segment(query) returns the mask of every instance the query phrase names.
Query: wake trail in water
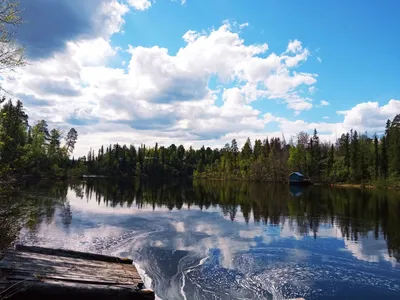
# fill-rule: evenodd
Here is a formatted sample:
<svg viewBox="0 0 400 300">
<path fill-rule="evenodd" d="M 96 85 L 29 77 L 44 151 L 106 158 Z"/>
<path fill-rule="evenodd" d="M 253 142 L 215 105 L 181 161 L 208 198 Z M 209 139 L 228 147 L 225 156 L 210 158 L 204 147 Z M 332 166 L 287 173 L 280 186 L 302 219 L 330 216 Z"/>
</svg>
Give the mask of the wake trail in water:
<svg viewBox="0 0 400 300">
<path fill-rule="evenodd" d="M 310 244 L 306 240 L 293 242 L 287 239 L 284 243 L 261 243 L 252 236 L 240 238 L 236 233 L 245 230 L 238 225 L 228 223 L 227 227 L 217 226 L 208 228 L 205 224 L 212 223 L 212 219 L 207 220 L 205 214 L 198 218 L 189 218 L 183 222 L 180 216 L 130 216 L 121 220 L 113 216 L 103 219 L 97 216 L 89 221 L 87 217 L 77 217 L 74 222 L 67 230 L 56 223 L 50 225 L 44 224 L 34 231 L 23 230 L 20 239 L 21 243 L 56 248 L 63 248 L 87 252 L 92 252 L 131 258 L 144 282 L 146 288 L 154 289 L 157 299 L 172 300 L 248 299 L 261 300 L 285 300 L 303 297 L 307 300 L 321 299 L 335 295 L 339 299 L 354 296 L 355 291 L 368 289 L 375 295 L 381 291 L 390 292 L 389 296 L 400 294 L 399 271 L 394 269 L 388 269 L 383 265 L 355 261 L 351 256 L 335 251 L 327 252 L 323 242 Z M 258 228 L 250 228 L 247 233 L 248 235 Z M 293 249 L 302 245 L 303 249 Z"/>
<path fill-rule="evenodd" d="M 182 285 L 180 290 L 182 295 L 185 300 L 187 300 L 187 299 L 186 295 L 184 291 L 185 285 L 186 274 L 190 273 L 192 270 L 203 265 L 209 257 L 210 256 L 205 256 L 207 257 L 202 258 L 198 264 L 182 272 Z"/>
</svg>

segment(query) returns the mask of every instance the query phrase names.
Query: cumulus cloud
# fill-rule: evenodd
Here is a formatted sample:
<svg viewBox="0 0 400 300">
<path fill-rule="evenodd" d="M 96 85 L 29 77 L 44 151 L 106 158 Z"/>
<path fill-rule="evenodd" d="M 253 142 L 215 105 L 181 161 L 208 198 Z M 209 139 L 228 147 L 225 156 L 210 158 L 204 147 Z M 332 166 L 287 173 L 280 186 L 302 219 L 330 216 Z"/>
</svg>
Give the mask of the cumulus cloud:
<svg viewBox="0 0 400 300">
<path fill-rule="evenodd" d="M 128 4 L 138 10 L 140 10 L 142 11 L 150 8 L 151 6 L 151 1 L 149 0 L 127 0 Z"/>
<path fill-rule="evenodd" d="M 311 86 L 311 88 L 310 86 L 308 90 L 310 95 L 313 95 L 316 91 L 317 90 L 315 86 Z"/>
<path fill-rule="evenodd" d="M 338 111 L 337 113 L 340 115 L 344 115 L 344 119 L 343 123 L 346 128 L 353 128 L 362 131 L 378 132 L 382 132 L 387 119 L 393 119 L 400 110 L 400 100 L 391 99 L 387 104 L 380 106 L 378 102 L 366 102 L 358 104 L 354 107 L 349 110 L 345 111 Z"/>
<path fill-rule="evenodd" d="M 296 40 L 291 40 L 293 41 L 290 41 L 287 48 L 287 52 L 289 52 L 296 53 L 301 51 L 302 49 L 302 43 L 300 41 Z"/>
<path fill-rule="evenodd" d="M 310 110 L 313 106 L 312 96 L 316 90 L 318 74 L 300 71 L 311 52 L 298 40 L 289 41 L 282 53 L 272 52 L 268 44 L 248 44 L 240 35 L 240 29 L 249 25 L 224 23 L 219 27 L 206 32 L 189 30 L 182 34 L 184 45 L 174 54 L 159 46 L 150 47 L 122 45 L 116 46 L 111 43 L 112 35 L 121 31 L 125 15 L 130 8 L 140 10 L 149 9 L 153 1 L 131 0 L 124 4 L 116 0 L 60 1 L 41 0 L 33 1 L 24 0 L 26 17 L 32 20 L 31 28 L 22 34 L 21 40 L 29 45 L 30 64 L 24 68 L 16 75 L 9 75 L 2 80 L 2 86 L 24 101 L 32 121 L 45 118 L 50 124 L 66 130 L 73 125 L 81 135 L 75 151 L 79 155 L 85 154 L 90 147 L 96 148 L 105 143 L 156 143 L 165 144 L 176 143 L 198 147 L 204 144 L 220 147 L 233 138 L 240 142 L 248 137 L 257 138 L 286 135 L 296 134 L 300 130 L 312 130 L 316 127 L 328 138 L 339 132 L 352 128 L 377 128 L 379 121 L 387 118 L 398 104 L 398 100 L 391 100 L 388 107 L 367 103 L 339 113 L 344 116 L 344 123 L 310 123 L 300 120 L 293 121 L 261 111 L 253 107 L 254 101 L 276 101 L 299 115 L 301 111 Z M 73 24 L 49 28 L 43 7 L 50 2 L 60 19 Z M 126 49 L 129 57 L 111 67 L 109 63 L 122 49 Z M 43 30 L 44 39 L 33 40 L 32 35 L 33 30 Z M 219 87 L 215 90 L 208 85 L 211 80 L 216 80 Z M 375 108 L 380 112 L 374 115 L 371 121 L 369 116 Z M 308 90 L 308 96 L 303 92 Z"/>
<path fill-rule="evenodd" d="M 333 123 L 323 122 L 307 122 L 303 120 L 295 120 L 293 121 L 286 118 L 275 117 L 274 119 L 278 124 L 280 130 L 289 136 L 294 136 L 301 130 L 311 132 L 315 129 L 317 129 L 322 140 L 333 141 L 342 134 L 348 132 L 352 129 L 362 133 L 367 132 L 371 134 L 375 133 L 380 134 L 384 132 L 385 126 L 387 119 L 393 119 L 400 110 L 400 100 L 391 99 L 387 104 L 381 106 L 376 102 L 367 102 L 358 104 L 349 110 L 345 111 L 338 111 L 337 114 L 345 116 L 342 122 Z M 326 115 L 325 120 L 330 119 Z"/>
<path fill-rule="evenodd" d="M 395 258 L 389 256 L 387 252 L 387 244 L 385 240 L 381 238 L 379 239 L 374 238 L 374 234 L 372 232 L 368 232 L 366 236 L 361 236 L 356 243 L 347 239 L 344 239 L 345 247 L 351 254 L 359 260 L 370 262 L 378 263 L 384 261 L 390 262 L 394 268 L 397 264 Z"/>
<path fill-rule="evenodd" d="M 293 46 L 290 41 L 287 51 L 282 56 L 272 53 L 263 58 L 257 55 L 265 55 L 268 49 L 268 44 L 246 45 L 237 32 L 233 31 L 230 24 L 225 22 L 222 26 L 209 32 L 187 31 L 183 36 L 186 45 L 179 50 L 176 55 L 170 55 L 167 49 L 156 46 L 147 48 L 129 46 L 128 52 L 131 56 L 126 71 L 122 69 L 107 67 L 107 61 L 117 53 L 119 49 L 111 46 L 110 41 L 99 33 L 94 37 L 67 42 L 64 49 L 56 52 L 50 57 L 37 60 L 22 70 L 19 78 L 7 78 L 4 85 L 20 95 L 28 95 L 33 99 L 45 99 L 52 102 L 51 108 L 41 106 L 35 109 L 35 117 L 50 117 L 50 122 L 70 122 L 74 125 L 82 125 L 93 122 L 95 115 L 98 122 L 119 122 L 137 129 L 162 129 L 166 131 L 185 131 L 192 140 L 218 139 L 232 131 L 252 130 L 257 131 L 264 131 L 265 123 L 260 112 L 251 106 L 251 102 L 269 99 L 285 102 L 287 107 L 298 111 L 312 108 L 311 99 L 301 97 L 297 89 L 303 85 L 310 85 L 316 83 L 316 75 L 293 71 L 294 63 L 286 63 L 290 57 L 287 52 L 295 52 L 293 57 L 307 52 L 301 45 Z M 208 81 L 215 76 L 223 84 L 235 86 L 215 91 L 208 88 Z M 219 97 L 223 102 L 222 107 L 214 104 Z M 120 24 L 118 17 L 114 22 Z M 60 110 L 54 115 L 56 107 Z"/>
<path fill-rule="evenodd" d="M 123 23 L 123 16 L 128 10 L 127 6 L 120 3 L 116 0 L 88 0 L 84 1 L 80 0 L 37 0 L 33 1 L 29 0 L 21 0 L 20 4 L 22 12 L 22 18 L 27 24 L 19 28 L 18 35 L 19 42 L 26 46 L 27 55 L 31 59 L 37 59 L 49 57 L 58 51 L 62 51 L 66 46 L 66 42 L 88 37 L 101 36 L 105 37 L 119 31 Z"/>
<path fill-rule="evenodd" d="M 324 106 L 328 106 L 331 104 L 329 102 L 325 100 L 321 100 L 319 106 L 322 106 L 320 107 Z"/>
</svg>

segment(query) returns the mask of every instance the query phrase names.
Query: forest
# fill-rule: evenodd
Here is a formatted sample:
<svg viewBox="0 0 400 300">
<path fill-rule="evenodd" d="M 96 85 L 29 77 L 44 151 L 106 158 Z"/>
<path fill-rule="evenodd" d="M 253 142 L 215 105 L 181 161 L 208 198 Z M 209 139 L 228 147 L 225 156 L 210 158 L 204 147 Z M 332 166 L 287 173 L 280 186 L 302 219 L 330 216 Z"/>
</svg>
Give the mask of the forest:
<svg viewBox="0 0 400 300">
<path fill-rule="evenodd" d="M 69 159 L 78 137 L 77 131 L 73 128 L 63 137 L 63 133 L 59 130 L 54 128 L 50 130 L 45 120 L 41 120 L 30 126 L 28 120 L 28 116 L 25 111 L 22 102 L 18 100 L 15 104 L 10 100 L 8 101 L 3 97 L 0 101 L 1 108 L 0 113 L 0 180 L 6 182 L 13 179 L 20 179 L 26 177 L 38 177 L 55 178 L 72 176 L 71 170 L 74 166 L 73 160 Z M 65 143 L 61 143 L 64 138 Z"/>
<path fill-rule="evenodd" d="M 251 141 L 249 137 L 240 149 L 235 139 L 220 149 L 212 149 L 204 146 L 199 149 L 172 144 L 167 147 L 156 144 L 150 147 L 145 145 L 109 145 L 95 150 L 91 148 L 86 156 L 76 158 L 72 156 L 79 133 L 72 127 L 66 134 L 56 128 L 50 129 L 44 119 L 31 124 L 21 101 L 14 102 L 1 98 L 0 123 L 0 174 L 2 182 L 7 178 L 39 177 L 44 178 L 71 178 L 89 174 L 116 177 L 187 177 L 217 179 L 229 179 L 276 182 L 284 182 L 292 171 L 300 171 L 315 182 L 336 183 L 370 183 L 395 186 L 400 176 L 400 114 L 391 121 L 387 120 L 384 134 L 371 136 L 366 133 L 361 134 L 354 130 L 342 135 L 335 143 L 320 141 L 316 128 L 312 135 L 302 131 L 288 141 L 275 137 Z"/>
<path fill-rule="evenodd" d="M 196 207 L 205 210 L 220 207 L 222 214 L 228 219 L 239 222 L 268 224 L 278 226 L 286 223 L 298 225 L 291 228 L 299 235 L 319 238 L 326 224 L 336 224 L 340 235 L 348 240 L 359 241 L 371 231 L 376 239 L 382 238 L 386 241 L 388 255 L 395 257 L 400 263 L 400 235 L 398 234 L 400 205 L 397 192 L 360 189 L 350 189 L 302 188 L 300 197 L 291 195 L 286 186 L 232 181 L 227 182 L 204 180 L 189 181 L 175 180 L 168 181 L 146 180 L 117 180 L 87 179 L 82 181 L 43 181 L 33 184 L 26 183 L 24 189 L 33 193 L 24 193 L 11 201 L 17 201 L 16 205 L 11 205 L 6 201 L 0 202 L 0 210 L 7 211 L 6 217 L 0 218 L 0 232 L 7 233 L 0 236 L 0 250 L 6 247 L 17 237 L 19 230 L 15 224 L 23 224 L 32 231 L 38 231 L 42 222 L 51 223 L 59 208 L 62 225 L 67 229 L 71 224 L 74 212 L 69 201 L 68 193 L 72 193 L 78 199 L 82 199 L 111 207 L 127 207 L 139 210 L 143 208 L 166 208 L 170 210 L 196 210 Z"/>
<path fill-rule="evenodd" d="M 333 143 L 321 141 L 315 128 L 313 135 L 302 131 L 288 141 L 283 138 L 273 137 L 251 141 L 249 137 L 240 149 L 237 140 L 233 139 L 221 149 L 212 149 L 204 146 L 199 149 L 186 148 L 182 145 L 133 145 L 107 145 L 97 149 L 90 149 L 87 155 L 77 158 L 73 157 L 73 151 L 78 138 L 78 132 L 73 127 L 66 133 L 57 128 L 50 129 L 46 120 L 39 120 L 31 124 L 21 101 L 7 101 L 4 96 L 0 100 L 0 188 L 9 182 L 26 178 L 71 178 L 89 174 L 116 177 L 184 177 L 281 182 L 286 181 L 289 174 L 294 171 L 301 172 L 315 182 L 336 183 L 368 183 L 391 186 L 399 185 L 400 173 L 400 115 L 382 125 L 385 130 L 383 134 L 373 136 L 353 130 L 344 134 Z M 23 23 L 19 7 L 16 1 L 1 1 L 0 6 L 0 25 L 1 51 L 0 69 L 4 72 L 13 72 L 16 68 L 25 66 L 24 49 L 15 43 L 14 29 Z"/>
</svg>

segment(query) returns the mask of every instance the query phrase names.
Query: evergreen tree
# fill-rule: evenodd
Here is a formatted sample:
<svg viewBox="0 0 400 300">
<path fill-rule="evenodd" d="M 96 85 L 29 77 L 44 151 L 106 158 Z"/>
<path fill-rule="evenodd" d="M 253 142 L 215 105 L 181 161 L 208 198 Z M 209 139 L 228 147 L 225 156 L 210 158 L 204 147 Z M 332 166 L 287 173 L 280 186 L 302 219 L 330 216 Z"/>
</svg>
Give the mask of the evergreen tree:
<svg viewBox="0 0 400 300">
<path fill-rule="evenodd" d="M 243 160 L 244 159 L 249 159 L 252 153 L 252 148 L 250 138 L 247 138 L 247 139 L 243 147 L 241 152 Z"/>
<path fill-rule="evenodd" d="M 351 165 L 353 172 L 353 180 L 357 181 L 358 180 L 359 180 L 361 176 L 360 173 L 360 155 L 359 151 L 360 151 L 358 135 L 357 131 L 354 131 L 353 136 L 352 134 L 351 149 Z"/>
<path fill-rule="evenodd" d="M 388 176 L 388 158 L 387 143 L 386 136 L 383 136 L 381 140 L 381 160 L 380 167 L 381 175 L 385 180 Z"/>
<path fill-rule="evenodd" d="M 344 164 L 347 169 L 347 174 L 351 173 L 350 172 L 350 134 L 348 133 L 346 133 L 344 141 Z"/>
<path fill-rule="evenodd" d="M 71 128 L 66 137 L 66 144 L 68 153 L 72 154 L 74 150 L 75 146 L 76 143 L 78 138 L 78 134 L 76 130 L 73 128 Z"/>
<path fill-rule="evenodd" d="M 233 167 L 236 167 L 237 165 L 238 156 L 239 150 L 236 139 L 233 139 L 231 142 L 231 150 L 233 157 Z"/>
<path fill-rule="evenodd" d="M 334 145 L 332 144 L 330 148 L 329 155 L 327 170 L 327 177 L 328 179 L 330 175 L 331 176 L 332 169 L 335 161 L 334 158 Z"/>
<path fill-rule="evenodd" d="M 374 171 L 375 179 L 378 179 L 379 175 L 379 168 L 380 164 L 379 157 L 379 144 L 378 139 L 375 133 L 374 140 Z"/>
</svg>

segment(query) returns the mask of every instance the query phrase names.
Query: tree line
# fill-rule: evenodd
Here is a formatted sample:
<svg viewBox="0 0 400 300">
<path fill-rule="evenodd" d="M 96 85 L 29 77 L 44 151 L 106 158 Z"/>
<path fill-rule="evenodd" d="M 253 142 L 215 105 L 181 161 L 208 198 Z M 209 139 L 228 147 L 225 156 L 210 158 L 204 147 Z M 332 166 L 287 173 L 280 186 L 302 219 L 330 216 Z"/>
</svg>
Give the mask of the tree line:
<svg viewBox="0 0 400 300">
<path fill-rule="evenodd" d="M 77 141 L 78 135 L 77 131 L 72 127 L 64 137 L 62 132 L 58 129 L 54 128 L 50 130 L 46 121 L 42 119 L 31 126 L 28 121 L 28 116 L 25 111 L 22 102 L 18 100 L 14 105 L 11 100 L 7 101 L 5 97 L 0 100 L 0 104 L 3 104 L 0 110 L 0 173 L 1 179 L 12 178 L 19 178 L 23 176 L 48 177 L 68 177 L 68 172 L 74 168 L 74 163 L 69 157 L 72 152 Z"/>
<path fill-rule="evenodd" d="M 366 133 L 361 134 L 355 130 L 342 134 L 335 143 L 321 142 L 316 129 L 312 135 L 305 132 L 301 132 L 287 143 L 284 139 L 274 138 L 254 141 L 254 147 L 248 138 L 242 149 L 238 149 L 236 139 L 221 149 L 219 158 L 211 163 L 199 166 L 195 171 L 194 176 L 208 178 L 212 177 L 221 178 L 248 179 L 259 181 L 286 181 L 289 173 L 293 171 L 298 171 L 304 174 L 314 181 L 321 182 L 344 182 L 363 183 L 374 182 L 379 184 L 384 183 L 396 184 L 400 175 L 400 115 L 397 115 L 392 121 L 388 120 L 384 134 L 380 138 L 375 134 L 372 138 Z"/>
<path fill-rule="evenodd" d="M 301 132 L 289 141 L 275 137 L 263 140 L 256 139 L 253 144 L 249 137 L 240 150 L 235 138 L 221 149 L 206 147 L 195 149 L 173 144 L 167 147 L 156 144 L 152 148 L 143 144 L 138 147 L 115 144 L 103 147 L 96 151 L 91 149 L 87 155 L 82 158 L 84 171 L 90 174 L 121 176 L 139 176 L 154 177 L 175 176 L 222 179 L 241 179 L 259 181 L 284 182 L 291 171 L 299 171 L 315 181 L 320 182 L 351 182 L 355 183 L 382 182 L 390 182 L 394 184 L 400 176 L 400 114 L 391 121 L 387 120 L 385 133 L 380 137 L 375 134 L 372 138 L 366 133 L 361 134 L 355 130 L 343 134 L 335 143 L 321 142 L 316 129 L 312 135 L 305 132 Z"/>
<path fill-rule="evenodd" d="M 7 176 L 25 175 L 55 177 L 79 176 L 85 174 L 90 174 L 123 177 L 140 176 L 162 177 L 167 176 L 193 176 L 198 178 L 239 179 L 277 182 L 286 181 L 289 173 L 293 171 L 299 171 L 315 181 L 360 183 L 373 181 L 386 184 L 397 184 L 400 173 L 400 114 L 391 121 L 387 120 L 385 133 L 381 137 L 360 133 L 355 130 L 342 135 L 335 143 L 321 142 L 315 129 L 313 135 L 301 132 L 287 143 L 285 139 L 274 138 L 262 140 L 256 139 L 253 144 L 249 138 L 240 150 L 235 138 L 221 149 L 201 148 L 195 149 L 173 144 L 167 147 L 156 145 L 152 147 L 116 144 L 102 147 L 96 151 L 91 149 L 88 154 L 76 160 L 70 157 L 79 134 L 73 127 L 64 138 L 62 131 L 55 128 L 50 130 L 46 121 L 42 120 L 30 126 L 28 122 L 28 117 L 23 108 L 22 102 L 18 101 L 14 104 L 3 97 L 0 101 L 1 108 L 0 113 L 0 183 Z M 17 1 L 0 1 L 0 72 L 12 70 L 25 64 L 24 49 L 15 42 L 15 36 L 11 29 L 23 23 Z"/>
<path fill-rule="evenodd" d="M 373 182 L 377 183 L 390 181 L 393 185 L 400 176 L 400 114 L 391 121 L 387 120 L 385 133 L 380 137 L 375 134 L 372 138 L 366 133 L 361 134 L 355 130 L 343 134 L 335 143 L 321 142 L 316 129 L 312 135 L 301 131 L 294 140 L 292 137 L 288 143 L 285 139 L 274 138 L 262 140 L 256 139 L 253 144 L 249 137 L 240 150 L 235 139 L 229 144 L 220 149 L 205 148 L 195 149 L 173 144 L 168 147 L 161 146 L 157 144 L 153 147 L 126 145 L 122 146 L 118 144 L 102 147 L 97 152 L 90 150 L 87 156 L 83 158 L 87 167 L 87 172 L 91 174 L 126 176 L 193 176 L 197 178 L 232 179 L 241 179 L 259 181 L 284 182 L 291 171 L 299 171 L 315 181 L 322 182 L 343 182 L 364 183 Z"/>
<path fill-rule="evenodd" d="M 50 130 L 45 120 L 38 121 L 31 126 L 21 100 L 14 104 L 3 97 L 0 101 L 3 104 L 0 111 L 0 173 L 52 177 L 73 177 L 87 174 L 120 177 L 186 177 L 224 179 L 238 179 L 258 181 L 285 182 L 292 171 L 298 171 L 317 182 L 390 183 L 395 185 L 400 175 L 400 114 L 391 121 L 387 120 L 384 135 L 371 137 L 366 133 L 361 134 L 355 130 L 343 134 L 334 143 L 320 141 L 317 130 L 311 135 L 303 131 L 287 142 L 284 138 L 256 139 L 253 144 L 249 137 L 240 149 L 235 138 L 222 148 L 201 147 L 200 149 L 186 148 L 182 145 L 159 146 L 156 142 L 155 146 L 111 144 L 96 150 L 92 149 L 84 156 L 74 159 L 71 155 L 78 137 L 77 131 L 72 127 L 65 136 L 56 127 Z"/>
</svg>

